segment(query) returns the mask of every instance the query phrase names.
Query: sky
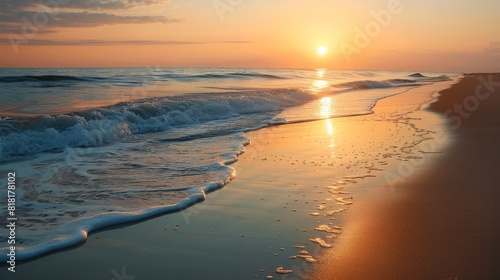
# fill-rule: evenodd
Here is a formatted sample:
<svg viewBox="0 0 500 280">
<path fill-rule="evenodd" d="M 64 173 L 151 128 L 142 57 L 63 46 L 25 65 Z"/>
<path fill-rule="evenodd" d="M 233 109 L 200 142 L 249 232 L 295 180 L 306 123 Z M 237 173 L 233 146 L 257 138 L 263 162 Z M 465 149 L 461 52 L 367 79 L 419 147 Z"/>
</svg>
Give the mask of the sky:
<svg viewBox="0 0 500 280">
<path fill-rule="evenodd" d="M 350 0 L 184 0 L 0 0 L 0 67 L 193 67 L 312 68 L 469 72 L 500 72 L 500 1 L 496 0 Z M 321 47 L 328 50 L 321 56 L 317 51 Z"/>
</svg>

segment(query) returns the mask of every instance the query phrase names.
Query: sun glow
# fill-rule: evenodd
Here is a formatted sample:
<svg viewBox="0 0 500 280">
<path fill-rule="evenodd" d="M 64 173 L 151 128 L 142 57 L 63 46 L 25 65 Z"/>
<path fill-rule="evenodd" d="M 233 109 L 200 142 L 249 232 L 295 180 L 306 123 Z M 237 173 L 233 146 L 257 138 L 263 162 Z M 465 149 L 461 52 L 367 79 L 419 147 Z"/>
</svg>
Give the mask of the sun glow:
<svg viewBox="0 0 500 280">
<path fill-rule="evenodd" d="M 318 55 L 323 56 L 327 54 L 328 50 L 326 47 L 322 46 L 320 46 L 319 48 L 318 46 L 317 53 Z"/>
</svg>

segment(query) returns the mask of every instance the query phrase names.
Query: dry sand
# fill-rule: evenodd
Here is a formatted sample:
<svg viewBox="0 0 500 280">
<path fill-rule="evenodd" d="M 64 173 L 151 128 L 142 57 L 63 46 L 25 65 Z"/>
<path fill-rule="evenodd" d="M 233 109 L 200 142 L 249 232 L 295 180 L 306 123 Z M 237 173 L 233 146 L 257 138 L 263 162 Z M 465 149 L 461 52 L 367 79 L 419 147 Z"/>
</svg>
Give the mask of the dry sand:
<svg viewBox="0 0 500 280">
<path fill-rule="evenodd" d="M 461 82 L 442 92 L 437 103 L 431 104 L 431 110 L 447 115 L 455 137 L 453 143 L 432 169 L 423 170 L 422 174 L 400 181 L 394 187 L 401 195 L 388 199 L 373 199 L 353 209 L 352 214 L 346 222 L 346 231 L 337 241 L 336 247 L 323 256 L 323 260 L 316 273 L 310 279 L 389 279 L 500 279 L 500 169 L 500 93 L 499 83 L 483 82 L 493 80 L 500 81 L 500 75 L 467 75 Z"/>
</svg>

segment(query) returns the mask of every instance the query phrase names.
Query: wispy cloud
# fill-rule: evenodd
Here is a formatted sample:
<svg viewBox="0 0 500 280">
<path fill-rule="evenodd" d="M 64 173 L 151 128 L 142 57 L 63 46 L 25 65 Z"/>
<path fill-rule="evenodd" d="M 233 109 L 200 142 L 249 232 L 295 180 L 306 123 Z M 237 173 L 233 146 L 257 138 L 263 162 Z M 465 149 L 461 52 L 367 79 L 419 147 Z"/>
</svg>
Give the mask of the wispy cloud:
<svg viewBox="0 0 500 280">
<path fill-rule="evenodd" d="M 484 54 L 500 54 L 500 42 L 491 42 L 483 51 Z"/>
<path fill-rule="evenodd" d="M 33 39 L 35 40 L 30 40 L 24 45 L 35 46 L 91 46 L 126 45 L 190 45 L 213 44 L 249 44 L 253 42 L 247 41 L 214 41 L 210 42 L 192 41 L 172 41 L 150 40 L 86 40 L 64 41 L 59 41 L 39 39 Z M 0 44 L 10 44 L 10 40 L 4 38 L 0 38 Z"/>
<path fill-rule="evenodd" d="M 72 27 L 92 27 L 117 24 L 171 23 L 180 22 L 182 20 L 168 18 L 164 16 L 152 15 L 125 15 L 119 12 L 123 10 L 141 6 L 157 4 L 165 4 L 169 2 L 164 0 L 110 0 L 106 1 L 98 0 L 52 0 L 54 1 L 12 0 L 8 1 L 2 0 L 0 3 L 0 33 L 16 33 L 26 26 L 27 22 L 31 23 L 36 20 L 43 21 L 43 24 L 37 26 L 37 33 L 48 33 L 53 32 L 59 28 Z"/>
<path fill-rule="evenodd" d="M 94 27 L 103 25 L 122 24 L 163 23 L 177 22 L 180 20 L 171 19 L 161 16 L 125 16 L 109 13 L 94 13 L 84 11 L 86 12 L 68 12 L 51 15 L 50 18 L 44 26 L 44 28 L 50 31 L 52 28 L 65 27 Z M 22 18 L 30 18 L 33 13 L 24 11 L 2 17 L 2 22 L 6 25 L 0 25 L 0 28 L 13 29 L 13 25 L 16 23 L 23 24 Z"/>
<path fill-rule="evenodd" d="M 0 3 L 1 10 L 4 11 L 8 9 L 13 10 L 31 10 L 38 7 L 45 6 L 54 8 L 56 6 L 61 9 L 68 8 L 72 8 L 90 10 L 115 10 L 128 9 L 140 6 L 164 4 L 169 3 L 171 0 L 55 0 L 51 1 L 29 0 L 3 0 Z"/>
<path fill-rule="evenodd" d="M 98 0 L 70 0 L 72 1 L 67 1 L 68 3 L 64 5 L 66 7 L 84 9 L 100 10 L 103 9 L 128 9 L 133 8 L 139 6 L 152 5 L 165 4 L 169 2 L 164 0 L 110 0 L 106 1 Z"/>
<path fill-rule="evenodd" d="M 0 22 L 0 34 L 7 34 L 18 33 L 23 30 L 21 29 L 22 27 L 15 25 L 2 25 Z M 40 34 L 52 33 L 56 33 L 58 31 L 49 28 L 41 27 L 37 29 L 37 33 Z"/>
</svg>

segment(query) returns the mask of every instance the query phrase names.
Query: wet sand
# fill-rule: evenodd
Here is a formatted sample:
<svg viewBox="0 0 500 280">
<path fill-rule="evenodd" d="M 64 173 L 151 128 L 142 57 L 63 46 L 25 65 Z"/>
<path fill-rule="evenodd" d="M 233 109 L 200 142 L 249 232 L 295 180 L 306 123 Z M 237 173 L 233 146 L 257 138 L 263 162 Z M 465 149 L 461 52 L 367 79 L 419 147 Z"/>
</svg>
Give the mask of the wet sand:
<svg viewBox="0 0 500 280">
<path fill-rule="evenodd" d="M 263 279 L 268 275 L 276 279 L 295 279 L 308 276 L 323 257 L 336 255 L 341 247 L 354 238 L 355 222 L 379 221 L 376 210 L 359 218 L 359 214 L 379 202 L 390 201 L 400 197 L 403 193 L 393 186 L 384 188 L 377 187 L 388 181 L 385 172 L 397 170 L 401 162 L 418 159 L 422 167 L 430 168 L 442 156 L 441 151 L 446 147 L 448 139 L 431 146 L 425 146 L 435 133 L 443 133 L 443 119 L 433 113 L 415 110 L 430 100 L 432 93 L 449 87 L 454 82 L 445 82 L 413 89 L 405 93 L 384 99 L 377 104 L 373 115 L 333 119 L 271 127 L 248 133 L 252 143 L 234 166 L 237 178 L 223 189 L 208 195 L 207 200 L 184 211 L 159 217 L 136 224 L 90 234 L 86 243 L 79 247 L 49 255 L 34 261 L 18 265 L 16 275 L 10 274 L 1 266 L 0 277 L 10 279 L 117 279 L 127 276 L 143 279 Z M 277 267 L 294 270 L 292 274 L 277 274 Z M 360 232 L 358 237 L 371 239 L 371 232 Z M 411 175 L 418 176 L 422 171 L 415 170 Z"/>
<path fill-rule="evenodd" d="M 500 98 L 499 75 L 467 75 L 461 82 L 442 92 L 438 101 L 430 106 L 431 110 L 447 116 L 453 137 L 453 143 L 443 154 L 433 168 L 420 168 L 420 175 L 406 177 L 390 187 L 395 189 L 398 194 L 386 199 L 373 199 L 374 195 L 364 198 L 365 202 L 355 207 L 346 223 L 344 234 L 337 240 L 336 247 L 323 256 L 322 261 L 312 279 L 500 279 L 500 225 L 499 221 L 500 205 L 499 171 L 500 161 Z M 385 184 L 379 187 L 377 192 L 381 192 L 389 186 Z M 485 81 L 496 80 L 496 85 Z"/>
</svg>

